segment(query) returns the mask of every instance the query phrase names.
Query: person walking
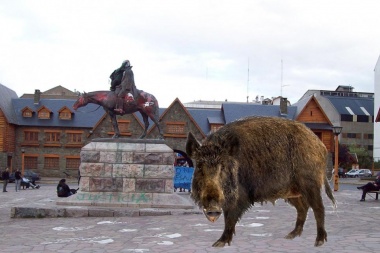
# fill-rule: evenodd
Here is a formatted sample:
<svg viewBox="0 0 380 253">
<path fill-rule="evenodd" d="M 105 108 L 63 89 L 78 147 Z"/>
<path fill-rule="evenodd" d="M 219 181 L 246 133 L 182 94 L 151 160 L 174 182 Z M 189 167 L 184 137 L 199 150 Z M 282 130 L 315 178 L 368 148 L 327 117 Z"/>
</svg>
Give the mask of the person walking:
<svg viewBox="0 0 380 253">
<path fill-rule="evenodd" d="M 21 173 L 18 168 L 15 173 L 15 182 L 16 192 L 21 189 L 21 182 L 22 176 L 21 178 Z"/>
<path fill-rule="evenodd" d="M 4 170 L 2 174 L 3 184 L 3 192 L 7 192 L 6 188 L 9 181 L 9 168 L 6 168 L 5 172 Z"/>
</svg>

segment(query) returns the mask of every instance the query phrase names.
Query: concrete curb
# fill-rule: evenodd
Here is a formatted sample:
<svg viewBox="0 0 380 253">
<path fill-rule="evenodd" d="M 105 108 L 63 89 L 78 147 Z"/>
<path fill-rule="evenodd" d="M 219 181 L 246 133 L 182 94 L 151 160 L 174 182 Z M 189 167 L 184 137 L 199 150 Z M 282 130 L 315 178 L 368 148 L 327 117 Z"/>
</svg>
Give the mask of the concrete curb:
<svg viewBox="0 0 380 253">
<path fill-rule="evenodd" d="M 11 218 L 51 218 L 82 217 L 127 217 L 150 216 L 180 215 L 191 214 L 202 214 L 202 212 L 197 210 L 190 210 L 186 209 L 182 210 L 176 209 L 178 210 L 156 209 L 152 208 L 134 209 L 120 209 L 99 208 L 61 207 L 42 208 L 30 207 L 11 207 Z"/>
</svg>

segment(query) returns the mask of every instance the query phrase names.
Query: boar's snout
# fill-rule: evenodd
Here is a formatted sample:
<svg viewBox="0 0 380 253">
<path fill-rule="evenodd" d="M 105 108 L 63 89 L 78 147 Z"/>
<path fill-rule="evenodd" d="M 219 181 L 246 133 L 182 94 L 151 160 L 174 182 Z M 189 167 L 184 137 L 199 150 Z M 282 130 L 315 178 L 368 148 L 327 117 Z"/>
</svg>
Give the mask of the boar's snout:
<svg viewBox="0 0 380 253">
<path fill-rule="evenodd" d="M 209 221 L 214 222 L 219 218 L 222 213 L 222 209 L 213 201 L 215 203 L 212 203 L 209 207 L 205 207 L 203 210 L 204 213 L 206 217 Z"/>
</svg>

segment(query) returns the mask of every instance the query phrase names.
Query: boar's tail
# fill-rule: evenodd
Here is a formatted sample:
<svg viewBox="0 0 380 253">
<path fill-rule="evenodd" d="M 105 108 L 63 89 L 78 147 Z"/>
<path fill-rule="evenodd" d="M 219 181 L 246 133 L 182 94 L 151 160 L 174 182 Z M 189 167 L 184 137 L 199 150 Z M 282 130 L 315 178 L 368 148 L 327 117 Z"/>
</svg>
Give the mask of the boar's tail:
<svg viewBox="0 0 380 253">
<path fill-rule="evenodd" d="M 332 202 L 333 204 L 333 208 L 336 209 L 337 207 L 336 201 L 333 195 L 331 188 L 329 184 L 329 182 L 327 178 L 327 176 L 325 176 L 324 183 L 325 192 L 329 198 Z"/>
</svg>

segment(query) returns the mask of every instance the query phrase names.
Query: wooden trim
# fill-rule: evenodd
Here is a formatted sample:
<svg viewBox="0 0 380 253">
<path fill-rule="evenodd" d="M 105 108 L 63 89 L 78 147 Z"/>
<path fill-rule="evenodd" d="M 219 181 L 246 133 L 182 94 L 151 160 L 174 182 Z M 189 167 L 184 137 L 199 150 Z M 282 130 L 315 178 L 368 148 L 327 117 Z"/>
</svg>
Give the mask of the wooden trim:
<svg viewBox="0 0 380 253">
<path fill-rule="evenodd" d="M 83 147 L 83 144 L 82 143 L 78 144 L 80 143 L 76 144 L 67 144 L 63 147 L 72 148 L 79 148 Z"/>
<path fill-rule="evenodd" d="M 164 134 L 163 133 L 164 137 L 179 138 L 187 138 L 187 135 L 185 134 Z"/>
<path fill-rule="evenodd" d="M 82 134 L 85 132 L 82 130 L 66 130 L 65 133 L 74 134 Z"/>
<path fill-rule="evenodd" d="M 62 133 L 62 130 L 43 130 L 44 133 Z"/>
<path fill-rule="evenodd" d="M 46 143 L 42 146 L 47 147 L 60 147 L 63 145 L 60 144 Z"/>
<path fill-rule="evenodd" d="M 27 157 L 39 157 L 39 154 L 25 154 L 24 152 L 24 158 Z"/>
<path fill-rule="evenodd" d="M 23 129 L 24 134 L 26 132 L 40 132 L 40 129 L 30 128 L 27 128 Z"/>
<path fill-rule="evenodd" d="M 43 157 L 46 158 L 44 157 L 53 158 L 58 158 L 61 156 L 54 154 L 44 154 Z"/>
<path fill-rule="evenodd" d="M 64 158 L 68 159 L 66 158 L 73 159 L 77 159 L 81 157 L 79 156 L 75 156 L 71 155 L 71 157 L 69 154 L 68 156 L 64 156 Z"/>
<path fill-rule="evenodd" d="M 132 132 L 122 132 L 124 133 L 120 133 L 120 136 L 132 136 Z M 113 135 L 116 133 L 114 132 L 107 132 L 108 135 Z"/>
<path fill-rule="evenodd" d="M 21 143 L 21 146 L 24 147 L 24 146 L 26 147 L 30 146 L 28 147 L 37 147 L 41 145 L 37 142 L 33 143 Z"/>
</svg>

